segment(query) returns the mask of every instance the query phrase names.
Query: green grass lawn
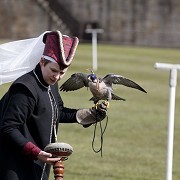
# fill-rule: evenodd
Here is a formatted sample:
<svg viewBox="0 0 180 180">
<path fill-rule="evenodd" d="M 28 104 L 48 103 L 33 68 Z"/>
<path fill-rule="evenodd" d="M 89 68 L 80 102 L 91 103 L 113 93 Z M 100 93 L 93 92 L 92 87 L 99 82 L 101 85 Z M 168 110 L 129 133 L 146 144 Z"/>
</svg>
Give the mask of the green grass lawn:
<svg viewBox="0 0 180 180">
<path fill-rule="evenodd" d="M 126 102 L 115 101 L 111 101 L 108 114 L 109 120 L 107 129 L 104 135 L 103 152 L 103 157 L 93 152 L 91 145 L 93 135 L 94 125 L 86 129 L 76 124 L 64 124 L 60 125 L 58 136 L 58 141 L 69 143 L 75 150 L 68 160 L 64 162 L 65 170 L 64 179 L 68 180 L 165 180 L 166 172 L 167 133 L 168 119 L 169 91 L 168 83 L 169 72 L 154 69 L 155 62 L 171 63 L 180 64 L 180 49 L 143 48 L 108 45 L 104 45 L 98 44 L 98 71 L 95 73 L 99 76 L 103 76 L 109 73 L 113 73 L 122 75 L 133 80 L 142 86 L 148 93 L 146 94 L 136 90 L 118 85 L 114 86 L 114 93 L 126 99 Z M 80 44 L 72 64 L 64 78 L 59 84 L 60 86 L 72 73 L 79 72 L 83 72 L 88 73 L 87 68 L 92 68 L 91 45 L 85 44 Z M 175 134 L 174 145 L 173 180 L 180 180 L 180 173 L 179 169 L 180 165 L 180 130 L 180 110 L 180 82 L 178 82 L 176 92 Z M 60 92 L 64 101 L 65 106 L 75 108 L 91 107 L 93 103 L 88 101 L 92 95 L 86 88 L 71 92 Z M 9 85 L 2 85 L 0 91 L 2 96 Z M 95 146 L 99 148 L 99 132 L 98 130 Z M 178 81 L 180 80 L 180 71 L 178 74 Z M 50 178 L 53 179 L 53 172 Z"/>
</svg>

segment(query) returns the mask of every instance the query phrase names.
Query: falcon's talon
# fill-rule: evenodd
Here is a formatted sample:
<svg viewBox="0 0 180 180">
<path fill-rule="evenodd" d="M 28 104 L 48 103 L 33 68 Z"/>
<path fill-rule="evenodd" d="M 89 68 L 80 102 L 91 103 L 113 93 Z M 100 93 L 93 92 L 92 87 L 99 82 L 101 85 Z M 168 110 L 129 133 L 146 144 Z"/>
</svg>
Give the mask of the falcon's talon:
<svg viewBox="0 0 180 180">
<path fill-rule="evenodd" d="M 94 107 L 95 107 L 96 111 L 98 108 L 99 103 L 97 102 Z"/>
<path fill-rule="evenodd" d="M 107 110 L 110 106 L 110 105 L 109 101 L 105 100 L 107 101 L 104 101 L 105 106 L 106 104 Z"/>
</svg>

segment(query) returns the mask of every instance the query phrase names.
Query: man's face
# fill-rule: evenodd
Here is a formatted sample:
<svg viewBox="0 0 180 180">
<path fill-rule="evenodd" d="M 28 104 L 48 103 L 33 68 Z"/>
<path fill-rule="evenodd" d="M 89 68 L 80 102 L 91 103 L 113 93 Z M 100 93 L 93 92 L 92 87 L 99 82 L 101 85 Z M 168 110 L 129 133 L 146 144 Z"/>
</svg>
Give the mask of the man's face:
<svg viewBox="0 0 180 180">
<path fill-rule="evenodd" d="M 62 70 L 60 68 L 58 64 L 53 62 L 51 62 L 47 63 L 46 65 L 44 60 L 41 60 L 40 63 L 42 74 L 45 82 L 50 85 L 54 85 L 57 81 L 61 80 L 65 74 L 68 68 L 66 68 Z"/>
</svg>

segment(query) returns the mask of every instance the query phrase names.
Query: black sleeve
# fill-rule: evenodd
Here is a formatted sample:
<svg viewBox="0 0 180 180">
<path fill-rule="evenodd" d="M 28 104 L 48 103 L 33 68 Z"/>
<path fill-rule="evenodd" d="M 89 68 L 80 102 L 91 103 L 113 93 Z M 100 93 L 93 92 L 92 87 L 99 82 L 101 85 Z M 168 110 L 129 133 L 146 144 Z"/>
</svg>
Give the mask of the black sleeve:
<svg viewBox="0 0 180 180">
<path fill-rule="evenodd" d="M 72 109 L 64 107 L 63 107 L 61 112 L 60 113 L 60 121 L 58 122 L 63 123 L 77 123 L 76 116 L 77 109 Z"/>
<path fill-rule="evenodd" d="M 11 145 L 13 145 L 13 147 L 22 149 L 22 148 L 28 141 L 23 135 L 21 132 L 26 121 L 31 114 L 33 110 L 35 105 L 35 101 L 32 95 L 28 89 L 24 86 L 22 85 L 17 85 L 13 88 L 12 89 L 6 105 L 6 108 L 3 113 L 1 131 L 3 138 Z"/>
</svg>

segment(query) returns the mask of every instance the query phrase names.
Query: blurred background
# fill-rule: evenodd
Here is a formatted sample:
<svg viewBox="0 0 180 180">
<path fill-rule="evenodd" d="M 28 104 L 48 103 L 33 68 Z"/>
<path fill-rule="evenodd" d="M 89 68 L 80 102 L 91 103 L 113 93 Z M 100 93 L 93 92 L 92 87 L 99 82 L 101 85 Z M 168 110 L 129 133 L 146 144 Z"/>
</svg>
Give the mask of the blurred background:
<svg viewBox="0 0 180 180">
<path fill-rule="evenodd" d="M 62 33 L 77 36 L 83 41 L 87 41 L 91 39 L 91 35 L 85 33 L 85 28 L 100 28 L 104 29 L 104 33 L 98 35 L 99 41 L 117 44 L 164 47 L 180 47 L 180 0 L 97 0 L 64 0 L 0 0 L 0 39 L 20 39 L 37 36 L 47 30 L 53 30 L 60 29 Z"/>
</svg>

